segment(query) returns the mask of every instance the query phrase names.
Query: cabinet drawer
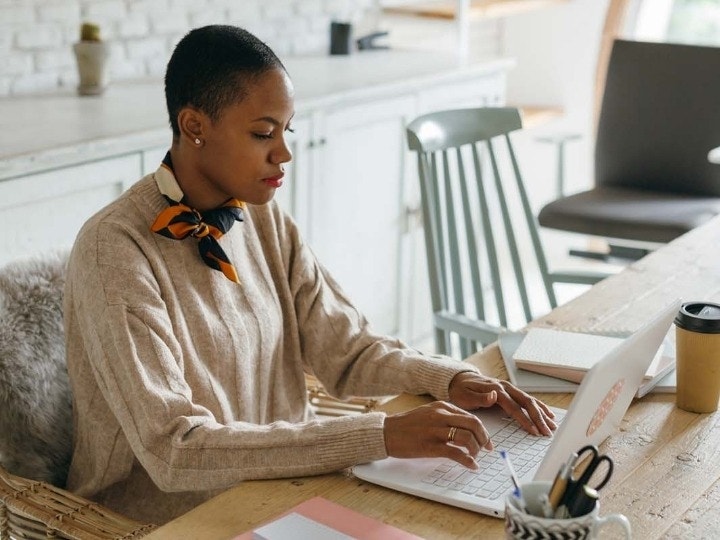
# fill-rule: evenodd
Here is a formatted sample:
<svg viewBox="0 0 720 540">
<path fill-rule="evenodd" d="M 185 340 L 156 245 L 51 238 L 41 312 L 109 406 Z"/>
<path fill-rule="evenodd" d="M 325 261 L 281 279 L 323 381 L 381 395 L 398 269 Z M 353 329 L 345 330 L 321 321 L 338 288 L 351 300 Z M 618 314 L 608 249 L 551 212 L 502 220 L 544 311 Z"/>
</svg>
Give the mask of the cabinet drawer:
<svg viewBox="0 0 720 540">
<path fill-rule="evenodd" d="M 79 229 L 89 217 L 118 196 L 125 186 L 140 178 L 141 164 L 140 155 L 129 155 L 41 173 L 0 182 L 0 226 L 3 232 L 0 238 L 0 265 L 16 258 L 28 256 L 54 249 L 70 248 Z"/>
</svg>

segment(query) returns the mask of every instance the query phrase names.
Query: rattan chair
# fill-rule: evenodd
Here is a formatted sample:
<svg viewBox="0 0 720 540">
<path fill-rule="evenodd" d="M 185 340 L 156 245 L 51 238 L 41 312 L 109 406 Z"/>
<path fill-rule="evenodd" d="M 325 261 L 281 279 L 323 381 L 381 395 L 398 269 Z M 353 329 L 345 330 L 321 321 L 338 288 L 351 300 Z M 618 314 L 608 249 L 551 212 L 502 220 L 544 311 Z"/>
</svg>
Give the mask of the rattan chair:
<svg viewBox="0 0 720 540">
<path fill-rule="evenodd" d="M 308 399 L 311 407 L 316 414 L 320 416 L 334 416 L 332 417 L 360 414 L 373 411 L 380 403 L 381 399 L 356 397 L 342 400 L 334 397 L 329 394 L 318 380 L 313 375 L 306 375 L 305 378 L 308 391 Z"/>
<path fill-rule="evenodd" d="M 127 539 L 142 538 L 157 526 L 139 523 L 92 502 L 44 482 L 34 481 L 10 474 L 0 467 L 0 540 L 21 539 L 61 539 L 84 540 Z"/>
<path fill-rule="evenodd" d="M 62 306 L 66 253 L 57 253 L 11 263 L 0 269 L 0 540 L 21 539 L 96 539 L 139 538 L 156 526 L 136 522 L 90 501 L 74 495 L 57 486 L 64 486 L 71 453 L 71 408 L 65 363 Z"/>
</svg>

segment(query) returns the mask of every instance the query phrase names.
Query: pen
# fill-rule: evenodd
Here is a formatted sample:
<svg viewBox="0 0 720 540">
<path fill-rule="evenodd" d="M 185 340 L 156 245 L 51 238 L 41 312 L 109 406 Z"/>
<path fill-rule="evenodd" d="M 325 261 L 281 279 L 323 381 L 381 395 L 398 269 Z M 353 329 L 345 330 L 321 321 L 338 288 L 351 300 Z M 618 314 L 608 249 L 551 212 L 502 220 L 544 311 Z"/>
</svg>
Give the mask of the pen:
<svg viewBox="0 0 720 540">
<path fill-rule="evenodd" d="M 555 515 L 549 501 L 547 493 L 541 493 L 538 500 L 542 509 L 543 517 L 547 518 L 551 518 Z"/>
<path fill-rule="evenodd" d="M 554 517 L 556 519 L 568 519 L 570 516 L 567 506 L 564 505 L 560 505 L 555 512 Z"/>
<path fill-rule="evenodd" d="M 526 507 L 524 499 L 521 491 L 520 484 L 509 456 L 505 450 L 500 450 L 499 452 L 501 456 L 504 460 L 510 473 L 511 478 L 515 488 L 514 493 L 515 496 L 518 500 L 523 511 L 526 511 Z"/>
<path fill-rule="evenodd" d="M 567 462 L 563 465 L 561 467 L 550 489 L 548 496 L 551 507 L 553 511 L 557 509 L 565 493 L 572 470 L 578 458 L 578 453 L 572 453 Z"/>
</svg>

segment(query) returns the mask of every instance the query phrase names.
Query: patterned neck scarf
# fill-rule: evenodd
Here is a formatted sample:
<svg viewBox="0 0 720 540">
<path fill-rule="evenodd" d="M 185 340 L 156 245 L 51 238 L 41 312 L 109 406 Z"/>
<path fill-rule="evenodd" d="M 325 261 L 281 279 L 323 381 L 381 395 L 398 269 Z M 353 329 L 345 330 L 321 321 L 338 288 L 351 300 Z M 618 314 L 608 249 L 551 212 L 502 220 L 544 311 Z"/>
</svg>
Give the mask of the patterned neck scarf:
<svg viewBox="0 0 720 540">
<path fill-rule="evenodd" d="M 168 152 L 155 175 L 159 187 L 170 206 L 159 213 L 151 228 L 152 231 L 168 238 L 181 240 L 191 236 L 199 239 L 198 247 L 200 255 L 207 266 L 221 272 L 233 282 L 240 283 L 237 272 L 217 240 L 233 227 L 234 221 L 243 221 L 244 203 L 236 199 L 229 199 L 221 207 L 201 212 L 183 203 L 184 197 L 174 176 L 170 153 Z"/>
</svg>

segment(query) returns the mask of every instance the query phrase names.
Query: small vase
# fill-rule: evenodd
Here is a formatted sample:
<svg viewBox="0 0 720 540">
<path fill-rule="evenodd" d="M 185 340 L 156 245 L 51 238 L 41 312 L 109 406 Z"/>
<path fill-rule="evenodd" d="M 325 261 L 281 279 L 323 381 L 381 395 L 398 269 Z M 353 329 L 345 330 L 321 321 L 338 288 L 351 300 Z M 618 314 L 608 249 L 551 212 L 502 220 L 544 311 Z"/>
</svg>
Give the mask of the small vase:
<svg viewBox="0 0 720 540">
<path fill-rule="evenodd" d="M 78 93 L 81 95 L 98 95 L 103 93 L 108 83 L 106 64 L 110 54 L 110 49 L 108 44 L 104 42 L 89 42 L 77 42 L 73 46 L 77 62 L 78 70 L 80 81 L 78 87 Z"/>
</svg>

